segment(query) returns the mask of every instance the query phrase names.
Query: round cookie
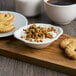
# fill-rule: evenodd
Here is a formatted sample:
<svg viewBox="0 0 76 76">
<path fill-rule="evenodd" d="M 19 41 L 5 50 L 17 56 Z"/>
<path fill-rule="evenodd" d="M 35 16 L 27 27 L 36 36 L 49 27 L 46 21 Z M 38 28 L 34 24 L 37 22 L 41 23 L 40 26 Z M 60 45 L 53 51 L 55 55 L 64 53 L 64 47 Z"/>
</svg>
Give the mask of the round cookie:
<svg viewBox="0 0 76 76">
<path fill-rule="evenodd" d="M 0 24 L 11 23 L 14 19 L 14 15 L 9 13 L 0 13 Z"/>
<path fill-rule="evenodd" d="M 5 14 L 4 13 L 0 13 L 0 23 L 4 18 Z"/>
<path fill-rule="evenodd" d="M 15 29 L 15 26 L 12 24 L 8 24 L 10 25 L 0 25 L 0 33 L 4 33 L 9 32 Z"/>
<path fill-rule="evenodd" d="M 15 15 L 9 13 L 5 14 L 4 19 L 5 20 L 11 22 L 13 21 L 14 17 L 14 16 Z"/>
<path fill-rule="evenodd" d="M 76 59 L 76 42 L 72 42 L 65 48 L 65 52 L 68 56 L 69 57 L 73 59 Z"/>
<path fill-rule="evenodd" d="M 72 38 L 67 38 L 63 40 L 62 40 L 60 44 L 61 48 L 65 49 L 68 45 L 69 44 L 72 42 L 76 42 L 76 39 Z"/>
<path fill-rule="evenodd" d="M 4 25 L 8 25 L 12 23 L 8 21 L 3 21 L 5 22 L 0 22 L 0 26 L 1 24 Z"/>
</svg>

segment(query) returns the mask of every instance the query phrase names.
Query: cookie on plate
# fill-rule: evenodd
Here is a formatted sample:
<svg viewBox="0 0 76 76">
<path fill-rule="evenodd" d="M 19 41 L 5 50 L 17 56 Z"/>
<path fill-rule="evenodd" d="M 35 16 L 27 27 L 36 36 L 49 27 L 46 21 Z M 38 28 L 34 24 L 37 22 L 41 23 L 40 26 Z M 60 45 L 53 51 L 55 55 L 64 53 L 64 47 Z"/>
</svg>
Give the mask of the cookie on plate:
<svg viewBox="0 0 76 76">
<path fill-rule="evenodd" d="M 3 23 L 11 22 L 10 23 L 14 20 L 14 15 L 9 13 L 0 13 L 0 21 L 1 25 Z"/>
<path fill-rule="evenodd" d="M 3 24 L 5 25 L 1 24 L 0 25 L 0 33 L 6 33 L 11 31 L 15 29 L 15 26 L 12 24 L 7 25 Z"/>
</svg>

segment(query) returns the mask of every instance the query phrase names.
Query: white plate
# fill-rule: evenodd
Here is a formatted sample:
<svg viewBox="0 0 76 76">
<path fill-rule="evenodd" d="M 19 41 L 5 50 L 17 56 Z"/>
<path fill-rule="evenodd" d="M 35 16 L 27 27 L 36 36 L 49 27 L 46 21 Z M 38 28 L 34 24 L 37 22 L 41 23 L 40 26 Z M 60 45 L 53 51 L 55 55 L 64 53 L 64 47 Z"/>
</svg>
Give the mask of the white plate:
<svg viewBox="0 0 76 76">
<path fill-rule="evenodd" d="M 0 38 L 3 37 L 5 37 L 13 35 L 14 32 L 21 27 L 27 25 L 28 23 L 28 22 L 27 18 L 20 14 L 15 12 L 7 11 L 0 11 L 0 13 L 10 13 L 14 15 L 15 17 L 14 21 L 13 22 L 13 23 L 15 26 L 16 27 L 15 30 L 7 33 L 0 33 Z"/>
</svg>

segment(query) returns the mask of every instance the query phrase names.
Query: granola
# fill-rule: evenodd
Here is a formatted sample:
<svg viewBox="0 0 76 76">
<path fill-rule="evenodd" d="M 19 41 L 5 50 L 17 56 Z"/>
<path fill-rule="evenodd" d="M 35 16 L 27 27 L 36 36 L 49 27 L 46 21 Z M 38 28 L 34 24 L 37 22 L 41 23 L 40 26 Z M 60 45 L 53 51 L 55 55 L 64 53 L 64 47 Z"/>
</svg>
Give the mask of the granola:
<svg viewBox="0 0 76 76">
<path fill-rule="evenodd" d="M 47 38 L 52 39 L 53 37 L 53 36 L 50 32 L 58 33 L 57 32 L 57 30 L 53 27 L 49 27 L 51 28 L 37 26 L 35 24 L 31 24 L 33 25 L 31 26 L 27 29 L 23 29 L 23 30 L 26 34 L 26 36 L 21 36 L 21 38 L 22 38 L 29 41 L 34 42 L 32 41 L 39 42 L 43 42 L 45 38 L 46 39 Z"/>
</svg>

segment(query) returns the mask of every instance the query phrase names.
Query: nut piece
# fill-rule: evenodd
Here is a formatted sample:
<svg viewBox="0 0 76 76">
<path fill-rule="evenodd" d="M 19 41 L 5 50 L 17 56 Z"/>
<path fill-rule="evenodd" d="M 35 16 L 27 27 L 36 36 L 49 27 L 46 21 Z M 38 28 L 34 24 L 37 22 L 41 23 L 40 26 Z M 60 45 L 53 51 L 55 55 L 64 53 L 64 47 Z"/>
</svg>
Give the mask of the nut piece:
<svg viewBox="0 0 76 76">
<path fill-rule="evenodd" d="M 26 40 L 31 41 L 32 41 L 32 38 L 26 38 Z"/>
</svg>

